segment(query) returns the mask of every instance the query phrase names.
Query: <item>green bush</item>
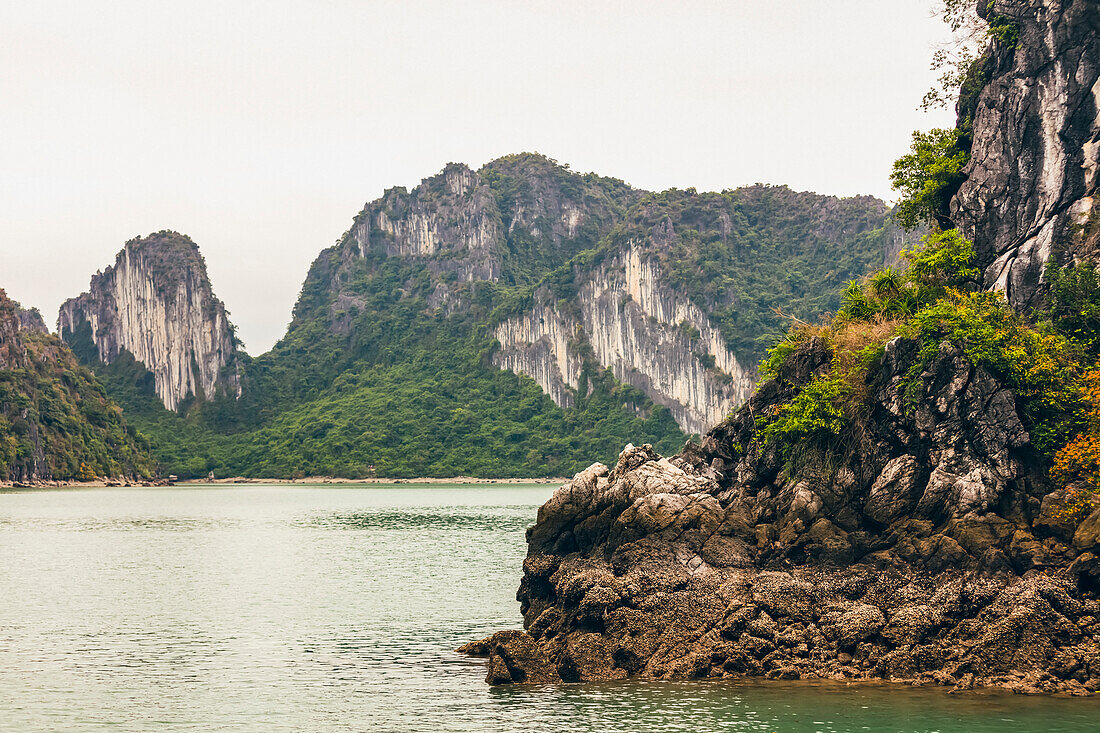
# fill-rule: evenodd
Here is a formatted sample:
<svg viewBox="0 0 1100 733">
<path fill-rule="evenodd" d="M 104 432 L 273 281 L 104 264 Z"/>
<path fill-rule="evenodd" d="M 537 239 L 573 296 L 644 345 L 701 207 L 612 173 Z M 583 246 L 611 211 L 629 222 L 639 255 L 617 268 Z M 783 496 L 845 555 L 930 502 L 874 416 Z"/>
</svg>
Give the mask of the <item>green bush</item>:
<svg viewBox="0 0 1100 733">
<path fill-rule="evenodd" d="M 898 159 L 894 164 L 890 178 L 893 188 L 901 193 L 895 216 L 900 225 L 909 231 L 923 225 L 938 226 L 945 229 L 950 228 L 949 202 L 965 178 L 961 171 L 969 159 L 969 153 L 960 146 L 960 132 L 955 129 L 934 129 L 927 132 L 914 132 L 910 153 Z"/>
<path fill-rule="evenodd" d="M 1041 332 L 1033 327 L 1011 308 L 1000 293 L 987 291 L 968 292 L 950 291 L 947 295 L 917 313 L 899 329 L 899 335 L 917 339 L 921 344 L 921 360 L 910 373 L 913 378 L 934 356 L 944 340 L 960 346 L 972 363 L 986 368 L 1014 391 L 1022 418 L 1031 435 L 1032 443 L 1045 455 L 1050 456 L 1070 438 L 1077 422 L 1076 412 L 1080 405 L 1080 379 L 1082 367 L 1071 343 L 1058 334 Z"/>
<path fill-rule="evenodd" d="M 799 391 L 792 401 L 782 406 L 775 416 L 765 422 L 761 434 L 762 441 L 788 447 L 803 441 L 818 441 L 829 436 L 838 436 L 847 423 L 841 404 L 847 396 L 847 385 L 834 375 L 814 377 L 809 384 Z"/>
<path fill-rule="evenodd" d="M 813 335 L 825 339 L 833 350 L 829 371 L 800 390 L 761 431 L 761 438 L 789 449 L 793 442 L 827 434 L 837 436 L 859 419 L 867 397 L 866 380 L 881 357 L 884 344 L 898 335 L 919 342 L 920 354 L 907 376 L 911 396 L 919 392 L 919 377 L 946 341 L 960 347 L 973 364 L 985 368 L 1014 392 L 1020 415 L 1040 453 L 1050 458 L 1073 435 L 1081 421 L 1080 379 L 1084 369 L 1080 359 L 1083 346 L 1094 344 L 1100 302 L 1097 273 L 1089 267 L 1054 273 L 1050 328 L 1037 328 L 1015 312 L 998 292 L 976 290 L 973 245 L 952 230 L 925 236 L 923 245 L 903 253 L 908 265 L 903 272 L 887 269 L 848 284 L 841 309 L 831 322 L 821 327 L 797 326 L 772 351 L 761 372 L 773 377 L 789 357 Z"/>
<path fill-rule="evenodd" d="M 1052 260 L 1047 266 L 1044 273 L 1049 289 L 1045 307 L 1040 310 L 1040 318 L 1055 331 L 1081 345 L 1088 357 L 1095 361 L 1100 357 L 1100 274 L 1093 263 L 1089 262 L 1078 265 L 1060 266 Z"/>
</svg>

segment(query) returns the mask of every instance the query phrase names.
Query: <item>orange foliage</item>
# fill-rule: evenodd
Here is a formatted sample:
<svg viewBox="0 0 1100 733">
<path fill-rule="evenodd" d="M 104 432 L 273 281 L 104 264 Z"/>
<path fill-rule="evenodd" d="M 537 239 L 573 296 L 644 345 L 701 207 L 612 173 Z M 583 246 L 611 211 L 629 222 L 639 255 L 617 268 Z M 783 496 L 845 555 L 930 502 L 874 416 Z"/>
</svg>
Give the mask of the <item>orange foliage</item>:
<svg viewBox="0 0 1100 733">
<path fill-rule="evenodd" d="M 1053 478 L 1068 483 L 1076 483 L 1077 487 L 1070 487 L 1064 513 L 1068 517 L 1083 514 L 1092 507 L 1091 498 L 1100 491 L 1100 370 L 1092 370 L 1085 373 L 1082 382 L 1082 397 L 1088 408 L 1085 417 L 1085 430 L 1079 434 L 1056 454 L 1051 474 Z"/>
</svg>

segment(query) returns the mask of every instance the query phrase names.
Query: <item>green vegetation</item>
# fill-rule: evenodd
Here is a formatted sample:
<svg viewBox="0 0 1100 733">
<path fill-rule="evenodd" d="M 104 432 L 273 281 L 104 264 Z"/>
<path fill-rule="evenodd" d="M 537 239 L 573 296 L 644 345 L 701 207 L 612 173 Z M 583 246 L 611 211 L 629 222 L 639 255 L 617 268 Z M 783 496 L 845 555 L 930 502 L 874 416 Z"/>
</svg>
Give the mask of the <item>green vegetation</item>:
<svg viewBox="0 0 1100 733">
<path fill-rule="evenodd" d="M 922 224 L 945 227 L 950 227 L 949 203 L 965 178 L 961 172 L 969 159 L 969 152 L 960 147 L 960 134 L 958 130 L 934 129 L 926 133 L 914 132 L 911 152 L 895 162 L 891 176 L 892 185 L 902 194 L 896 209 L 896 218 L 903 227 L 910 230 Z"/>
<path fill-rule="evenodd" d="M 768 348 L 786 330 L 790 316 L 805 320 L 817 319 L 839 307 L 839 288 L 846 282 L 882 265 L 897 230 L 880 201 L 867 197 L 837 198 L 793 191 L 785 186 L 756 186 L 719 193 L 698 193 L 693 190 L 673 190 L 647 195 L 601 245 L 600 251 L 586 254 L 558 278 L 563 280 L 582 275 L 603 257 L 639 242 L 645 258 L 654 258 L 672 286 L 684 293 L 705 313 L 742 364 L 758 364 Z M 557 284 L 559 298 L 569 299 L 573 293 Z"/>
<path fill-rule="evenodd" d="M 473 475 L 490 477 L 568 475 L 598 460 L 611 461 L 626 442 L 649 442 L 668 454 L 677 451 L 685 438 L 666 408 L 652 405 L 644 395 L 590 366 L 583 375 L 575 407 L 563 411 L 532 380 L 493 367 L 488 358 L 495 344 L 487 324 L 495 298 L 489 283 L 455 284 L 470 307 L 450 315 L 427 308 L 434 286 L 426 265 L 374 253 L 351 264 L 343 291 L 360 296 L 355 314 L 338 312 L 332 319 L 347 326 L 334 330 L 330 320 L 317 316 L 299 321 L 271 353 L 250 362 L 240 410 L 226 413 L 218 403 L 198 404 L 181 417 L 162 409 L 140 364 L 126 358 L 98 368 L 101 377 L 126 408 L 128 417 L 148 436 L 166 471 L 185 477 L 244 475 L 264 477 L 319 475 L 399 477 Z M 322 285 L 310 279 L 303 290 L 303 298 L 320 297 Z M 241 414 L 256 422 L 241 426 Z"/>
<path fill-rule="evenodd" d="M 124 476 L 147 477 L 155 473 L 155 462 L 150 455 L 148 444 L 131 426 L 123 422 L 121 411 L 88 369 L 79 364 L 71 352 L 57 337 L 36 331 L 17 330 L 18 308 L 0 289 L 0 479 L 16 480 L 30 478 L 66 480 Z"/>
<path fill-rule="evenodd" d="M 927 132 L 914 132 L 911 152 L 895 162 L 891 178 L 894 188 L 902 194 L 897 207 L 897 220 L 907 231 L 924 224 L 946 230 L 952 228 L 949 206 L 951 200 L 965 179 L 964 168 L 969 161 L 972 147 L 973 125 L 980 95 L 991 79 L 994 64 L 1001 54 L 1013 52 L 1019 40 L 1019 26 L 1013 19 L 996 14 L 991 0 L 982 8 L 982 16 L 976 14 L 973 0 L 943 0 L 939 14 L 952 32 L 954 40 L 934 53 L 931 69 L 940 73 L 939 84 L 925 95 L 922 106 L 926 110 L 937 107 L 956 107 L 957 121 L 955 129 L 934 129 Z"/>
<path fill-rule="evenodd" d="M 1077 266 L 1060 266 L 1052 259 L 1044 270 L 1049 290 L 1045 308 L 1039 312 L 1040 318 L 1050 328 L 1076 343 L 1080 344 L 1086 355 L 1094 361 L 1100 359 L 1100 276 L 1094 263 L 1086 262 Z"/>
<path fill-rule="evenodd" d="M 841 406 L 846 396 L 845 384 L 835 375 L 816 376 L 787 404 L 782 407 L 773 419 L 764 423 L 761 436 L 766 443 L 781 443 L 787 450 L 798 444 L 838 436 L 846 424 L 845 415 Z"/>
<path fill-rule="evenodd" d="M 931 69 L 939 75 L 937 85 L 926 93 L 920 107 L 925 110 L 956 106 L 959 116 L 959 130 L 967 129 L 973 118 L 977 93 L 988 80 L 989 62 L 993 51 L 999 49 L 1012 52 L 1019 42 L 1019 27 L 1015 20 L 995 13 L 993 0 L 987 0 L 981 15 L 975 12 L 980 6 L 972 0 L 942 0 L 938 15 L 952 32 L 952 39 L 933 54 Z"/>
<path fill-rule="evenodd" d="M 1014 391 L 1022 420 L 1039 452 L 1050 460 L 1081 425 L 1081 343 L 1051 329 L 1033 326 L 1008 306 L 1000 294 L 976 289 L 972 245 L 952 230 L 930 234 L 921 247 L 902 253 L 909 266 L 900 271 L 886 269 L 847 286 L 843 305 L 834 319 L 822 326 L 798 325 L 772 350 L 763 372 L 774 377 L 798 347 L 812 338 L 822 339 L 833 353 L 829 371 L 798 390 L 794 398 L 762 421 L 760 438 L 788 452 L 806 440 L 815 439 L 823 447 L 830 436 L 843 438 L 826 444 L 833 450 L 843 450 L 845 433 L 860 431 L 867 406 L 868 380 L 878 366 L 886 343 L 898 336 L 918 342 L 920 356 L 907 375 L 914 392 L 921 374 L 946 341 L 960 347 L 973 364 L 982 366 Z"/>
<path fill-rule="evenodd" d="M 668 285 L 688 295 L 719 328 L 743 364 L 757 364 L 767 344 L 787 323 L 777 309 L 811 319 L 840 306 L 839 285 L 882 263 L 898 232 L 881 201 L 868 197 L 841 199 L 764 186 L 712 194 L 681 190 L 649 195 L 612 178 L 577 174 L 541 156 L 524 154 L 494 160 L 478 173 L 486 184 L 457 191 L 438 175 L 411 192 L 398 189 L 368 205 L 358 222 L 381 211 L 393 222 L 413 211 L 428 212 L 454 237 L 471 223 L 504 233 L 503 240 L 489 243 L 489 254 L 500 257 L 500 279 L 466 281 L 460 270 L 467 251 L 445 249 L 430 258 L 386 256 L 393 237 L 374 225 L 364 250 L 350 232 L 317 258 L 304 282 L 287 335 L 266 355 L 241 358 L 244 393 L 240 400 L 192 401 L 179 415 L 164 410 L 142 365 L 125 356 L 95 369 L 132 422 L 147 436 L 165 471 L 184 477 L 334 475 L 357 477 L 564 475 L 580 470 L 596 459 L 611 463 L 626 442 L 649 442 L 665 454 L 677 451 L 686 437 L 668 411 L 600 368 L 581 334 L 572 347 L 586 358 L 571 408 L 558 408 L 532 380 L 495 367 L 493 329 L 506 317 L 530 311 L 536 288 L 549 287 L 564 314 L 576 310 L 578 291 L 600 263 L 635 246 L 657 263 Z M 680 331 L 693 344 L 702 335 L 686 321 Z M 92 361 L 95 357 L 74 337 L 72 347 Z"/>
</svg>

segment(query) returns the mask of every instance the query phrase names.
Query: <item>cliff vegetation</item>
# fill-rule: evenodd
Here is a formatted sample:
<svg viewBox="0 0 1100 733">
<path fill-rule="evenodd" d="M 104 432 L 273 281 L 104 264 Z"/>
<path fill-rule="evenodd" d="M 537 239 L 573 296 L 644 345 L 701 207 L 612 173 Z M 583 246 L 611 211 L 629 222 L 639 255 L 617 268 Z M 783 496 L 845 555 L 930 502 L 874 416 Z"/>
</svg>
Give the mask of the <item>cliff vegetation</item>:
<svg viewBox="0 0 1100 733">
<path fill-rule="evenodd" d="M 39 315 L 21 309 L 0 290 L 0 481 L 88 480 L 100 477 L 148 478 L 156 474 L 156 463 L 145 440 L 122 416 L 122 412 L 88 368 L 80 364 L 66 345 L 57 337 L 47 333 Z"/>
</svg>

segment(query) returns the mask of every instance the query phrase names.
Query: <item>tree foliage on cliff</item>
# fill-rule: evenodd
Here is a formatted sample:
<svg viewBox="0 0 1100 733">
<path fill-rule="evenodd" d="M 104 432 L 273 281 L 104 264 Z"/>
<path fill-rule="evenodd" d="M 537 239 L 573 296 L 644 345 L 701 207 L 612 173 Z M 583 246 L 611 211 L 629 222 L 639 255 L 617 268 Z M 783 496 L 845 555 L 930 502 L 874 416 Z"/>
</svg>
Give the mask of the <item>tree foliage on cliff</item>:
<svg viewBox="0 0 1100 733">
<path fill-rule="evenodd" d="M 1049 459 L 1072 437 L 1083 421 L 1080 387 L 1083 370 L 1081 345 L 1054 330 L 1035 326 L 1008 306 L 1001 294 L 977 289 L 973 246 L 954 230 L 936 231 L 925 238 L 923 246 L 902 253 L 907 266 L 900 270 L 887 269 L 849 284 L 844 293 L 844 304 L 835 317 L 821 326 L 798 325 L 771 351 L 762 371 L 773 378 L 793 352 L 810 338 L 824 338 L 833 353 L 829 370 L 798 390 L 795 398 L 761 421 L 761 439 L 789 451 L 803 441 L 812 440 L 835 449 L 840 444 L 834 439 L 849 428 L 858 429 L 867 409 L 867 383 L 879 363 L 887 342 L 898 337 L 914 340 L 919 346 L 919 356 L 906 377 L 915 388 L 923 371 L 945 342 L 959 346 L 973 364 L 982 366 L 1014 391 L 1022 419 L 1038 451 Z"/>
<path fill-rule="evenodd" d="M 960 148 L 960 134 L 958 130 L 934 129 L 926 133 L 914 131 L 911 151 L 895 162 L 891 176 L 892 186 L 901 193 L 895 213 L 898 223 L 908 230 L 924 225 L 950 227 L 950 201 L 964 180 L 962 170 L 970 158 L 968 152 Z"/>
<path fill-rule="evenodd" d="M 107 395 L 90 370 L 80 364 L 68 348 L 55 336 L 36 330 L 19 330 L 18 307 L 0 289 L 0 348 L 10 356 L 0 360 L 0 479 L 14 480 L 39 479 L 69 480 L 112 476 L 148 477 L 155 473 L 156 465 L 146 442 L 122 417 L 121 410 Z"/>
</svg>

